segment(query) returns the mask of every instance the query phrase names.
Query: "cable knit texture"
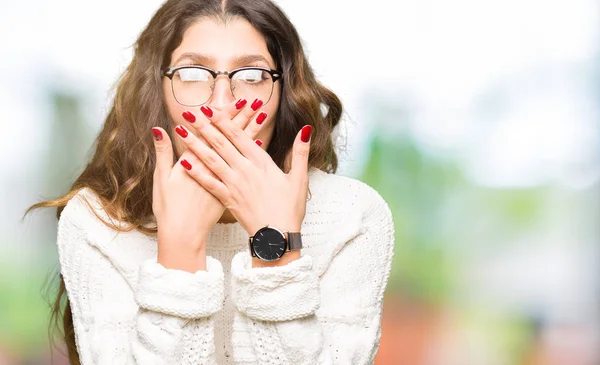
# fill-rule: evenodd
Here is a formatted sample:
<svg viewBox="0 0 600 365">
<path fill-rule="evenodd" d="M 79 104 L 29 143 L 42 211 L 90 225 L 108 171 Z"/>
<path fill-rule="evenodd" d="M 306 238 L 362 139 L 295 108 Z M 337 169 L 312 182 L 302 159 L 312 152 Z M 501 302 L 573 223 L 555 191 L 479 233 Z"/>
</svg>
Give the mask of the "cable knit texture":
<svg viewBox="0 0 600 365">
<path fill-rule="evenodd" d="M 244 252 L 235 255 L 232 264 L 232 298 L 238 310 L 250 318 L 267 321 L 287 321 L 308 316 L 314 314 L 319 305 L 319 280 L 316 274 L 312 269 L 312 260 L 310 256 L 304 256 L 283 266 L 271 268 L 255 268 L 251 270 L 251 257 Z"/>
<path fill-rule="evenodd" d="M 207 270 L 190 273 L 165 268 L 157 263 L 157 240 L 138 231 L 120 232 L 105 226 L 98 217 L 109 219 L 92 190 L 83 189 L 69 202 L 60 217 L 57 243 L 61 270 L 72 308 L 77 346 L 82 365 L 128 364 L 135 365 L 160 364 L 181 365 L 217 364 L 222 365 L 295 364 L 372 364 L 379 345 L 383 296 L 390 272 L 394 243 L 394 225 L 389 207 L 376 191 L 360 181 L 311 169 L 309 173 L 310 198 L 302 226 L 303 246 L 301 258 L 279 267 L 252 268 L 248 247 L 248 236 L 239 223 L 216 224 L 207 236 Z"/>
<path fill-rule="evenodd" d="M 208 317 L 220 310 L 224 299 L 223 284 L 223 272 L 220 262 L 211 257 L 207 257 L 207 270 L 192 274 L 184 271 L 167 269 L 154 261 L 146 261 L 141 266 L 135 298 L 138 305 L 145 309 L 190 319 Z"/>
</svg>

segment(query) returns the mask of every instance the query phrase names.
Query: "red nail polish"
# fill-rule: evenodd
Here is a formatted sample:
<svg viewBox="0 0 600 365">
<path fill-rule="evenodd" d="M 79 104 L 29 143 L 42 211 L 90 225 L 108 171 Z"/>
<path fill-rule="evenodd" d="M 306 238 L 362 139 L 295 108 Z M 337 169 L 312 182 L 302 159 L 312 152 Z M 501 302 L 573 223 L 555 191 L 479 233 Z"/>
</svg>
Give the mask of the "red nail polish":
<svg viewBox="0 0 600 365">
<path fill-rule="evenodd" d="M 191 165 L 187 160 L 183 159 L 184 160 L 180 160 L 182 161 L 180 162 L 183 167 L 187 170 L 188 170 L 188 171 L 192 169 L 192 166 Z"/>
<path fill-rule="evenodd" d="M 244 98 L 240 99 L 239 99 L 235 105 L 236 109 L 239 110 L 245 106 L 247 102 L 246 99 L 242 99 Z"/>
<path fill-rule="evenodd" d="M 301 138 L 302 142 L 309 142 L 312 130 L 312 126 L 308 125 L 302 128 L 301 134 Z"/>
<path fill-rule="evenodd" d="M 186 121 L 188 121 L 190 123 L 194 123 L 196 120 L 196 118 L 194 114 L 188 111 L 185 111 L 182 115 Z"/>
<path fill-rule="evenodd" d="M 203 105 L 202 107 L 201 105 L 201 111 L 209 118 L 211 118 L 213 116 L 213 112 L 211 108 L 208 107 Z"/>
<path fill-rule="evenodd" d="M 256 123 L 260 125 L 262 124 L 267 117 L 267 113 L 263 112 L 261 112 L 256 119 Z"/>
<path fill-rule="evenodd" d="M 163 138 L 162 132 L 158 129 L 156 128 L 152 128 L 152 133 L 156 141 L 161 141 Z"/>
<path fill-rule="evenodd" d="M 255 141 L 255 142 L 259 147 L 262 146 L 263 142 L 259 139 L 258 139 L 256 140 Z"/>
<path fill-rule="evenodd" d="M 259 99 L 255 99 L 251 106 L 252 110 L 255 111 L 259 109 L 263 104 L 263 101 Z"/>
<path fill-rule="evenodd" d="M 175 129 L 175 130 L 181 137 L 186 138 L 188 136 L 188 132 L 181 126 L 177 126 Z"/>
</svg>

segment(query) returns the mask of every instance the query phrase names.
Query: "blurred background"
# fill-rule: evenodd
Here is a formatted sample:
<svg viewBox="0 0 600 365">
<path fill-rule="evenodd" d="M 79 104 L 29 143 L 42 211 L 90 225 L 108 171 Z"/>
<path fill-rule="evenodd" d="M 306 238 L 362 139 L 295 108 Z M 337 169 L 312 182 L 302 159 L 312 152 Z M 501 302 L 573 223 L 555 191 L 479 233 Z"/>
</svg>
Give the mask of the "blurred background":
<svg viewBox="0 0 600 365">
<path fill-rule="evenodd" d="M 340 96 L 345 106 L 344 120 L 336 134 L 340 150 L 340 174 L 355 177 L 376 188 L 392 207 L 396 228 L 396 251 L 384 307 L 382 339 L 376 365 L 600 365 L 600 6 L 594 0 L 372 0 L 367 3 L 355 1 L 280 0 L 280 4 L 298 28 L 318 78 Z M 88 2 L 60 0 L 0 1 L 0 119 L 2 134 L 0 145 L 0 190 L 4 192 L 0 212 L 0 365 L 49 364 L 53 355 L 56 364 L 66 364 L 60 352 L 51 355 L 47 335 L 49 286 L 43 285 L 57 273 L 55 209 L 40 210 L 21 221 L 24 210 L 34 202 L 63 195 L 81 170 L 111 102 L 113 84 L 131 59 L 131 45 L 162 1 L 144 0 Z"/>
</svg>

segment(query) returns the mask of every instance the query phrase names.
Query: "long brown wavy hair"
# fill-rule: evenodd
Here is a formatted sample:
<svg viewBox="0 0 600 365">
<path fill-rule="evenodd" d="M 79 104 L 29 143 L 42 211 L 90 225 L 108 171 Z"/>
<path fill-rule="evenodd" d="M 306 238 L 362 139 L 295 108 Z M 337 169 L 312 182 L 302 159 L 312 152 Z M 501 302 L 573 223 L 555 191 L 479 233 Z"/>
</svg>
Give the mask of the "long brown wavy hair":
<svg viewBox="0 0 600 365">
<path fill-rule="evenodd" d="M 172 52 L 178 47 L 187 28 L 201 17 L 210 17 L 225 22 L 235 18 L 246 19 L 264 36 L 268 49 L 279 70 L 283 71 L 280 103 L 275 120 L 274 134 L 267 151 L 278 166 L 283 170 L 286 157 L 290 152 L 296 135 L 302 126 L 308 124 L 314 127 L 310 145 L 309 166 L 328 172 L 336 172 L 338 162 L 331 133 L 341 119 L 342 104 L 336 95 L 318 82 L 307 60 L 297 31 L 282 10 L 270 0 L 167 0 L 156 12 L 133 46 L 134 52 L 133 59 L 118 81 L 113 103 L 95 143 L 95 152 L 82 173 L 75 181 L 67 194 L 54 200 L 44 201 L 31 206 L 25 214 L 36 208 L 57 207 L 57 219 L 67 203 L 81 189 L 87 187 L 96 193 L 109 216 L 127 225 L 126 231 L 136 229 L 149 235 L 157 234 L 152 207 L 153 172 L 155 163 L 155 150 L 150 130 L 155 126 L 160 126 L 172 136 L 173 123 L 167 110 L 163 92 L 161 71 L 170 65 Z M 52 306 L 50 326 L 65 340 L 71 365 L 80 364 L 76 347 L 73 320 L 63 278 L 61 276 L 59 288 Z M 110 226 L 119 230 L 125 229 L 106 222 Z"/>
</svg>

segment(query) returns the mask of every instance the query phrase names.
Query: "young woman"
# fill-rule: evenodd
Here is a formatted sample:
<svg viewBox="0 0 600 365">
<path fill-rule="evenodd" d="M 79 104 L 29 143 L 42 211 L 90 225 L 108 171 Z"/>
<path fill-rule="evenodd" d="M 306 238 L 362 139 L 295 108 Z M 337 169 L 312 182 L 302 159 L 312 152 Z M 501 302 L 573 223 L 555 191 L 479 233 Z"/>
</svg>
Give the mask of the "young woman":
<svg viewBox="0 0 600 365">
<path fill-rule="evenodd" d="M 66 291 L 68 299 L 62 320 L 71 364 L 372 364 L 378 348 L 383 295 L 390 272 L 394 241 L 393 219 L 386 203 L 372 188 L 356 180 L 333 174 L 338 166 L 331 135 L 343 111 L 339 99 L 316 80 L 304 54 L 298 34 L 283 12 L 269 0 L 169 0 L 158 10 L 136 42 L 133 60 L 120 80 L 112 107 L 98 137 L 93 157 L 68 194 L 59 199 L 34 205 L 58 207 L 58 245 L 62 282 L 55 310 L 62 311 L 60 296 Z"/>
</svg>

